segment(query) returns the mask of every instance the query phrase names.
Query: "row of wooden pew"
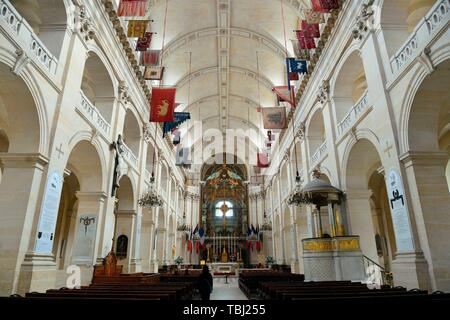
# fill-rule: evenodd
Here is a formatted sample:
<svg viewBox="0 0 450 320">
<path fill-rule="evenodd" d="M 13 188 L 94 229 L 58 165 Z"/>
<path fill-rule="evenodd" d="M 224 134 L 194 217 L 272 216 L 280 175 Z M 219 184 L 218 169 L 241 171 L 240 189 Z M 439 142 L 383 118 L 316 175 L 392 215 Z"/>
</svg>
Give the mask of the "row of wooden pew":
<svg viewBox="0 0 450 320">
<path fill-rule="evenodd" d="M 195 285 L 194 281 L 162 282 L 160 274 L 133 274 L 131 275 L 101 276 L 94 277 L 91 285 L 75 289 L 69 289 L 65 288 L 48 290 L 44 293 L 31 292 L 26 294 L 26 298 L 53 299 L 109 299 L 132 300 L 191 300 L 195 294 Z"/>
<path fill-rule="evenodd" d="M 254 294 L 256 294 L 261 282 L 288 282 L 295 283 L 304 281 L 304 275 L 300 274 L 293 274 L 289 272 L 280 272 L 268 270 L 258 270 L 250 271 L 245 272 L 241 272 L 239 275 L 239 287 L 244 294 L 250 299 L 254 297 Z"/>
<path fill-rule="evenodd" d="M 354 301 L 375 300 L 380 299 L 397 301 L 402 299 L 405 300 L 413 299 L 421 301 L 434 300 L 445 300 L 450 302 L 450 294 L 440 293 L 430 294 L 425 290 L 408 290 L 402 287 L 398 287 L 392 288 L 388 286 L 382 286 L 378 288 L 371 288 L 366 284 L 358 282 L 343 281 L 323 282 L 291 282 L 269 281 L 269 282 L 260 282 L 257 292 L 259 299 L 268 300 L 281 300 L 310 301 L 333 300 L 345 301 L 349 300 Z"/>
</svg>

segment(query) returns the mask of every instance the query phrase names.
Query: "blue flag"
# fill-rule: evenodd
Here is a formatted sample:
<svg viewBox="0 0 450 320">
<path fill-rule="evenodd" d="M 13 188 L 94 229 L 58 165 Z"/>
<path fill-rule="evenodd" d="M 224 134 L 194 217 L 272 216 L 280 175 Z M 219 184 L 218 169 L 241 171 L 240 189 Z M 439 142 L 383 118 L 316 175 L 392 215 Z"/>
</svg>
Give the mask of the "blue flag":
<svg viewBox="0 0 450 320">
<path fill-rule="evenodd" d="M 190 119 L 191 119 L 190 114 L 189 112 L 174 112 L 174 121 L 172 122 L 164 122 L 163 129 L 163 137 L 165 137 L 165 134 L 171 131 L 175 128 L 182 124 L 184 122 Z"/>
<path fill-rule="evenodd" d="M 288 58 L 289 64 L 290 72 L 295 73 L 303 73 L 303 74 L 307 73 L 308 70 L 307 65 L 307 61 L 293 58 Z"/>
</svg>

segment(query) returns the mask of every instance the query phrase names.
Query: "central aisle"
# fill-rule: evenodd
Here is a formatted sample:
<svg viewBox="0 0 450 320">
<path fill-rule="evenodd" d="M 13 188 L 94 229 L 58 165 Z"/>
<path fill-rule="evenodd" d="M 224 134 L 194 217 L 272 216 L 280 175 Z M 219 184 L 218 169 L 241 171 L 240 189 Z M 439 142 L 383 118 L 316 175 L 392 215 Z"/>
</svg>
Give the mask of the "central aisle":
<svg viewBox="0 0 450 320">
<path fill-rule="evenodd" d="M 238 282 L 238 278 L 234 277 L 228 279 L 228 284 L 225 283 L 225 278 L 221 278 L 217 277 L 219 278 L 214 278 L 214 288 L 213 292 L 211 296 L 211 300 L 248 300 L 244 293 L 239 289 Z"/>
</svg>

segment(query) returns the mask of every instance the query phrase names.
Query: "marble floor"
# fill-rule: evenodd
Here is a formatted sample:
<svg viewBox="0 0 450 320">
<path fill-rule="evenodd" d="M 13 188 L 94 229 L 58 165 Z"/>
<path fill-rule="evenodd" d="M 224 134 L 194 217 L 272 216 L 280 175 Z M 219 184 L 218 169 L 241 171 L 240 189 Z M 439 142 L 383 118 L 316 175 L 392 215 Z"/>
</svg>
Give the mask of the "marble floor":
<svg viewBox="0 0 450 320">
<path fill-rule="evenodd" d="M 239 289 L 238 282 L 238 277 L 228 278 L 228 284 L 226 283 L 226 279 L 221 277 L 214 277 L 214 288 L 213 292 L 211 296 L 211 300 L 248 300 L 244 293 Z"/>
</svg>

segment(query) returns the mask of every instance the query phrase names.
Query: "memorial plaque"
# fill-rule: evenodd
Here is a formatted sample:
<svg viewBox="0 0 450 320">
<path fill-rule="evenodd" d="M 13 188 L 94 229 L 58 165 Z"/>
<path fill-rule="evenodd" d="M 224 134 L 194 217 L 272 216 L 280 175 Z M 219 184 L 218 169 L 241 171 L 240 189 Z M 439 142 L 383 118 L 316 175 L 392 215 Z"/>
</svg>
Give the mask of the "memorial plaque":
<svg viewBox="0 0 450 320">
<path fill-rule="evenodd" d="M 406 200 L 402 181 L 399 174 L 396 169 L 392 169 L 388 172 L 387 181 L 387 188 L 389 205 L 391 212 L 392 220 L 395 233 L 397 252 L 409 252 L 414 250 L 412 239 L 411 230 L 406 204 Z"/>
<path fill-rule="evenodd" d="M 56 171 L 49 174 L 45 189 L 41 211 L 38 225 L 37 236 L 35 244 L 35 253 L 52 253 L 54 236 L 55 231 L 60 200 L 63 180 L 61 175 Z"/>
<path fill-rule="evenodd" d="M 75 264 L 88 264 L 92 263 L 92 260 L 95 246 L 95 242 L 97 227 L 97 214 L 81 214 L 76 220 L 76 232 L 72 262 Z"/>
</svg>

